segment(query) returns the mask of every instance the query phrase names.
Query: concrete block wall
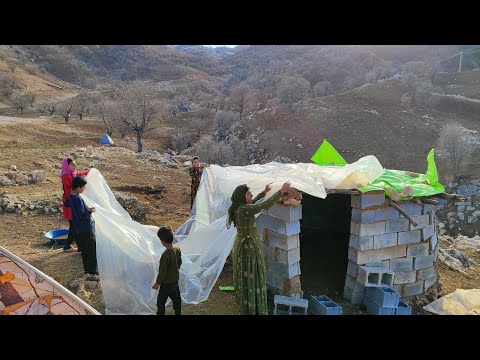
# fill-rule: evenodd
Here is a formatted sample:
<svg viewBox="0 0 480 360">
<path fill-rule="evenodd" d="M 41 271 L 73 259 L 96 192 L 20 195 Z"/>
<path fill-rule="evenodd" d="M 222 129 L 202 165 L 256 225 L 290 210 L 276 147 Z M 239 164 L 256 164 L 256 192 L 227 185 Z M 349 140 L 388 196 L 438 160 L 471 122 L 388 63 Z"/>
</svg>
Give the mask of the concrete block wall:
<svg viewBox="0 0 480 360">
<path fill-rule="evenodd" d="M 414 227 L 406 218 L 395 209 L 389 206 L 382 191 L 365 193 L 361 195 L 353 195 L 351 200 L 352 212 L 351 233 L 348 252 L 348 264 L 344 292 L 344 297 L 348 299 L 353 303 L 358 303 L 362 286 L 376 286 L 374 281 L 366 281 L 366 271 L 375 275 L 373 267 L 381 267 L 380 275 L 388 271 L 393 274 L 393 288 L 403 297 L 421 294 L 437 281 L 437 272 L 436 261 L 438 257 L 438 245 L 435 222 L 434 206 L 428 204 L 420 205 L 412 201 L 400 201 L 399 206 L 418 223 Z"/>
<path fill-rule="evenodd" d="M 274 294 L 302 298 L 303 294 L 301 289 L 300 276 L 301 272 L 300 265 L 300 243 L 299 239 L 300 229 L 300 220 L 302 217 L 302 206 L 290 206 L 277 203 L 267 210 L 265 210 L 257 217 L 257 227 L 265 260 L 267 288 Z"/>
<path fill-rule="evenodd" d="M 363 304 L 366 286 L 385 286 L 387 281 L 391 283 L 390 287 L 394 289 L 403 297 L 421 294 L 437 282 L 437 269 L 436 264 L 439 250 L 435 224 L 434 207 L 426 204 L 422 206 L 412 201 L 402 201 L 398 205 L 417 222 L 417 226 L 412 226 L 407 219 L 396 210 L 389 206 L 382 191 L 376 191 L 358 195 L 351 195 L 352 217 L 350 231 L 347 271 L 343 296 L 354 304 Z M 273 294 L 303 298 L 300 279 L 301 272 L 300 263 L 300 220 L 302 216 L 302 206 L 290 206 L 277 203 L 269 209 L 262 212 L 256 221 L 265 261 L 267 286 Z M 382 267 L 379 276 L 384 276 L 385 281 L 369 281 L 369 276 L 374 280 L 376 275 L 373 267 Z M 393 277 L 392 282 L 385 277 Z"/>
</svg>

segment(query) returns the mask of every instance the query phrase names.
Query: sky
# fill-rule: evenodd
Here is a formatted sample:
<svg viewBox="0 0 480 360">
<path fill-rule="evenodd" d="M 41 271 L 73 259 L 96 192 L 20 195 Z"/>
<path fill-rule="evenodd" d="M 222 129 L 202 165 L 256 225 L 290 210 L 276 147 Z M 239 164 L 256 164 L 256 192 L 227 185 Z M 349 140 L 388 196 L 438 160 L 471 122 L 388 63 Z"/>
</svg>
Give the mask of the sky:
<svg viewBox="0 0 480 360">
<path fill-rule="evenodd" d="M 230 47 L 234 47 L 238 45 L 205 45 L 204 46 L 209 47 L 213 47 L 213 48 L 217 47 L 221 47 L 223 46 L 228 47 L 232 48 Z"/>
</svg>

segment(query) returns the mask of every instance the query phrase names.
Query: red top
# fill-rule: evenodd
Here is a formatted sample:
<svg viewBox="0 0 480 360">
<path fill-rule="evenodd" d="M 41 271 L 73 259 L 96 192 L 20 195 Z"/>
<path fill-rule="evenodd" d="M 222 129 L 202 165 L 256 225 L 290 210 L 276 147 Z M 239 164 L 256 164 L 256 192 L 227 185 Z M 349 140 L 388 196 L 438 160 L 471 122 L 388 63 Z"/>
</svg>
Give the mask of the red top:
<svg viewBox="0 0 480 360">
<path fill-rule="evenodd" d="M 70 207 L 66 207 L 64 204 L 71 192 L 71 187 L 73 178 L 72 174 L 66 174 L 61 177 L 62 179 L 63 189 L 64 191 L 62 200 L 62 204 L 63 216 L 65 220 L 72 220 L 72 211 Z M 88 170 L 84 172 L 78 172 L 77 171 L 76 176 L 85 176 L 88 174 Z"/>
</svg>

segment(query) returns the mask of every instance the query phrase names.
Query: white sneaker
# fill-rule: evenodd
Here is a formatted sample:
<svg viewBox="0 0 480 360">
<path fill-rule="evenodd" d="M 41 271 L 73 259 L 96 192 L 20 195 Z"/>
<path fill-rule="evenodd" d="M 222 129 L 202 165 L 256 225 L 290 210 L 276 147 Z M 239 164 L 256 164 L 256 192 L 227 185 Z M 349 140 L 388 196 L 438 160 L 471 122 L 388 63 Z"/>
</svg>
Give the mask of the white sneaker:
<svg viewBox="0 0 480 360">
<path fill-rule="evenodd" d="M 94 274 L 87 274 L 86 279 L 88 281 L 100 281 L 100 279 L 98 275 Z"/>
</svg>

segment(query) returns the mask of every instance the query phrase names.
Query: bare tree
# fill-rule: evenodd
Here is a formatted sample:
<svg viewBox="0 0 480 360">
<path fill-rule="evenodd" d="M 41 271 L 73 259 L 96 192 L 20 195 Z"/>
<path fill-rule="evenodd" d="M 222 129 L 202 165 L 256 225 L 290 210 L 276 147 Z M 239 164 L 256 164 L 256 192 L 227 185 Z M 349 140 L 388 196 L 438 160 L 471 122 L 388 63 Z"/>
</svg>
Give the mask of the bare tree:
<svg viewBox="0 0 480 360">
<path fill-rule="evenodd" d="M 11 97 L 11 105 L 15 110 L 16 108 L 16 112 L 19 113 L 19 110 L 23 115 L 23 111 L 27 106 L 28 102 L 26 96 L 24 95 L 16 95 Z"/>
<path fill-rule="evenodd" d="M 120 121 L 127 125 L 129 129 L 135 131 L 137 138 L 137 151 L 142 153 L 143 149 L 142 138 L 144 133 L 157 128 L 160 122 L 163 107 L 158 98 L 158 90 L 148 82 L 139 81 L 135 81 L 120 87 L 118 100 L 120 104 L 118 114 Z"/>
<path fill-rule="evenodd" d="M 186 149 L 190 146 L 190 142 L 188 134 L 184 132 L 180 132 L 175 135 L 174 136 L 172 140 L 172 146 L 178 153 Z"/>
<path fill-rule="evenodd" d="M 47 104 L 47 111 L 48 111 L 50 116 L 54 115 L 53 114 L 56 110 L 56 105 L 51 103 L 49 104 Z"/>
<path fill-rule="evenodd" d="M 63 117 L 66 124 L 68 124 L 68 122 L 71 117 L 71 113 L 75 105 L 75 99 L 73 98 L 66 100 L 59 106 L 59 111 L 62 116 Z"/>
<path fill-rule="evenodd" d="M 106 129 L 106 133 L 110 136 L 112 135 L 115 125 L 116 114 L 115 113 L 116 104 L 111 101 L 103 99 L 99 99 L 95 105 L 95 109 L 98 114 L 102 120 Z"/>
<path fill-rule="evenodd" d="M 39 112 L 42 115 L 40 116 L 44 116 L 45 112 L 47 111 L 47 107 L 48 107 L 46 103 L 42 102 L 38 102 L 36 106 L 36 108 Z"/>
<path fill-rule="evenodd" d="M 237 117 L 235 113 L 230 111 L 220 111 L 216 113 L 214 120 L 214 127 L 215 129 L 219 134 L 222 138 L 227 137 L 230 132 L 231 127 L 238 121 Z"/>
<path fill-rule="evenodd" d="M 194 152 L 204 161 L 208 163 L 215 164 L 223 165 L 232 163 L 234 160 L 234 155 L 233 150 L 231 146 L 224 142 L 215 142 L 211 136 L 204 136 L 194 147 Z"/>
<path fill-rule="evenodd" d="M 303 100 L 307 98 L 310 90 L 310 83 L 305 79 L 300 77 L 285 76 L 281 80 L 278 86 L 277 91 L 277 96 L 280 102 L 292 108 L 292 105 L 297 102 Z"/>
<path fill-rule="evenodd" d="M 317 97 L 328 95 L 329 92 L 331 88 L 331 84 L 328 80 L 326 81 L 322 81 L 318 83 L 314 86 L 314 95 Z"/>
<path fill-rule="evenodd" d="M 36 98 L 36 96 L 33 92 L 29 91 L 25 94 L 25 96 L 27 101 L 30 106 L 30 108 L 33 108 L 34 103 Z"/>
<path fill-rule="evenodd" d="M 244 119 L 243 118 L 244 112 L 249 110 L 252 104 L 252 91 L 248 85 L 241 84 L 232 89 L 230 96 L 227 102 L 229 106 L 233 110 L 238 112 L 240 116 L 240 120 Z"/>
<path fill-rule="evenodd" d="M 75 99 L 75 108 L 80 120 L 83 120 L 83 116 L 88 113 L 91 100 L 89 95 L 87 94 L 89 93 L 81 92 Z"/>
<path fill-rule="evenodd" d="M 14 91 L 20 88 L 18 83 L 16 79 L 13 75 L 9 74 L 0 74 L 0 86 L 3 97 L 4 95 L 7 99 L 8 98 L 12 95 L 13 95 Z"/>
<path fill-rule="evenodd" d="M 470 146 L 468 141 L 469 139 L 468 135 L 465 133 L 465 129 L 458 123 L 452 122 L 454 123 L 445 124 L 441 129 L 438 141 L 438 148 L 440 153 L 446 158 L 452 169 L 453 176 L 457 177 L 460 173 L 463 164 L 468 158 L 470 154 Z"/>
</svg>

